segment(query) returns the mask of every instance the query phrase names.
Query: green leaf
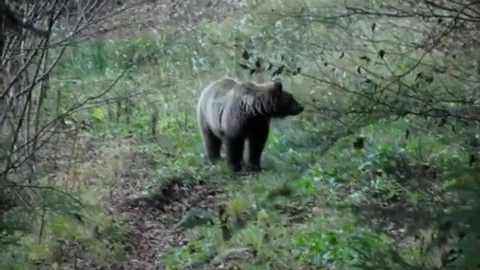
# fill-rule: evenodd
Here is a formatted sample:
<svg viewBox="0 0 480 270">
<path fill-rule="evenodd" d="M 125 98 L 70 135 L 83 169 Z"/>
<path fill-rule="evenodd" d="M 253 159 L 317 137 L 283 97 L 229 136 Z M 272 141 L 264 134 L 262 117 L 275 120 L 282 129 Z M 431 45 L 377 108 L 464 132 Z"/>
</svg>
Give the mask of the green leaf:
<svg viewBox="0 0 480 270">
<path fill-rule="evenodd" d="M 92 116 L 96 119 L 100 121 L 103 121 L 105 118 L 105 114 L 103 108 L 99 107 L 97 107 L 92 110 Z"/>
</svg>

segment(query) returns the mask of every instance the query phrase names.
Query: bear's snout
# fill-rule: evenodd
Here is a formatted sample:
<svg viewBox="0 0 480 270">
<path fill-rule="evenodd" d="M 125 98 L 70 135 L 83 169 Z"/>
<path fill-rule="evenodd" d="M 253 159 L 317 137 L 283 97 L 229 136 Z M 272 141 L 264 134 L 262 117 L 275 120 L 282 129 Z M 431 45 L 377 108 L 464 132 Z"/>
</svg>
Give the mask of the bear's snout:
<svg viewBox="0 0 480 270">
<path fill-rule="evenodd" d="M 304 106 L 303 106 L 299 104 L 298 104 L 293 108 L 292 112 L 296 115 L 299 114 L 304 111 Z"/>
</svg>

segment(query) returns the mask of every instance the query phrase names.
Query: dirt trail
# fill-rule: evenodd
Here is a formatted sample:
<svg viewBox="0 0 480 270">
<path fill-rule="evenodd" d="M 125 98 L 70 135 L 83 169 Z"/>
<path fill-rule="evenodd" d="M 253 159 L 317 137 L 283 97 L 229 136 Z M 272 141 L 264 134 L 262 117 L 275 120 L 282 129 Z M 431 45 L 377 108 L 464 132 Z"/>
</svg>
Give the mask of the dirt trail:
<svg viewBox="0 0 480 270">
<path fill-rule="evenodd" d="M 163 196 L 151 201 L 126 199 L 124 193 L 137 194 L 142 190 L 142 181 L 150 181 L 146 178 L 154 177 L 151 173 L 159 164 L 155 165 L 146 157 L 136 156 L 131 158 L 130 169 L 137 169 L 136 173 L 125 175 L 121 178 L 121 184 L 116 191 L 115 195 L 106 202 L 118 213 L 126 215 L 129 221 L 128 225 L 130 234 L 129 253 L 127 257 L 127 262 L 118 269 L 163 269 L 165 252 L 174 247 L 186 244 L 187 240 L 184 233 L 180 230 L 173 229 L 175 223 L 180 221 L 186 210 L 191 207 L 211 207 L 217 204 L 222 198 L 221 190 L 217 190 L 207 186 L 200 182 L 181 176 L 169 179 L 162 179 Z"/>
</svg>

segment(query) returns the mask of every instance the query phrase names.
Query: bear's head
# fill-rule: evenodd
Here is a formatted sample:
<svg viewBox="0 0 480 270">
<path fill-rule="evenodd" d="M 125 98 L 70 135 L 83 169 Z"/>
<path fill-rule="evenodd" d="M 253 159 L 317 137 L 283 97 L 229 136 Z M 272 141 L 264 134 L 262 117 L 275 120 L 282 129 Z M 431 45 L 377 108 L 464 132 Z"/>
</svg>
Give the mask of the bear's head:
<svg viewBox="0 0 480 270">
<path fill-rule="evenodd" d="M 274 80 L 272 88 L 269 90 L 271 95 L 272 103 L 271 103 L 274 108 L 272 108 L 274 113 L 273 117 L 278 118 L 283 118 L 289 116 L 294 116 L 299 114 L 303 112 L 304 108 L 293 96 L 292 94 L 283 90 L 283 86 L 280 80 L 276 79 L 278 80 Z"/>
</svg>

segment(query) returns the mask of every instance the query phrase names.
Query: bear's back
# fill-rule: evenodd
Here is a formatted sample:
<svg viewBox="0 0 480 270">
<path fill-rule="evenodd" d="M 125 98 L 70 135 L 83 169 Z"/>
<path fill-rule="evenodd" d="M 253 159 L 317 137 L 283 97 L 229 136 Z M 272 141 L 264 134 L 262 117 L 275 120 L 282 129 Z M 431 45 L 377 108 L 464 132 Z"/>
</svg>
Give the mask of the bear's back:
<svg viewBox="0 0 480 270">
<path fill-rule="evenodd" d="M 238 86 L 239 82 L 231 78 L 226 77 L 226 78 L 221 79 L 213 82 L 206 87 L 202 92 L 200 99 L 211 100 L 216 100 L 223 97 L 228 95 L 228 93 Z"/>
</svg>

